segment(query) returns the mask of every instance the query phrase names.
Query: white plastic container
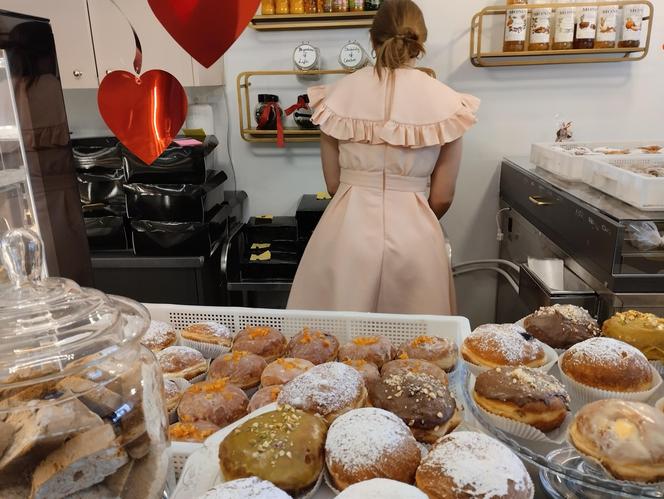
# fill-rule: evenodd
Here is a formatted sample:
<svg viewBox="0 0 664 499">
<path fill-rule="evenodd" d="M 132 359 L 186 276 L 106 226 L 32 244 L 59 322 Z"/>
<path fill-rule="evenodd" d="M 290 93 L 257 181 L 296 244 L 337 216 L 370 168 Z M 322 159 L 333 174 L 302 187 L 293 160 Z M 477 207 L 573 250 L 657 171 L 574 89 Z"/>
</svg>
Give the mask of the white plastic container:
<svg viewBox="0 0 664 499">
<path fill-rule="evenodd" d="M 619 167 L 627 165 L 635 165 L 664 167 L 664 157 L 660 155 L 613 157 L 599 159 L 595 157 L 586 159 L 586 164 L 584 168 L 584 182 L 593 187 L 622 201 L 644 211 L 664 211 L 664 177 L 650 177 L 638 174 Z"/>
<path fill-rule="evenodd" d="M 605 159 L 620 157 L 621 158 L 646 155 L 647 157 L 664 159 L 664 154 L 645 154 L 639 147 L 652 146 L 659 146 L 664 147 L 664 140 L 656 141 L 619 141 L 585 142 L 543 143 L 536 143 L 531 146 L 531 162 L 537 166 L 550 172 L 565 180 L 572 181 L 585 181 L 584 171 L 587 167 L 586 159 L 590 158 Z M 611 149 L 629 150 L 630 154 L 613 155 L 599 152 L 580 155 L 573 152 L 582 148 L 588 149 L 591 151 L 602 148 Z"/>
</svg>

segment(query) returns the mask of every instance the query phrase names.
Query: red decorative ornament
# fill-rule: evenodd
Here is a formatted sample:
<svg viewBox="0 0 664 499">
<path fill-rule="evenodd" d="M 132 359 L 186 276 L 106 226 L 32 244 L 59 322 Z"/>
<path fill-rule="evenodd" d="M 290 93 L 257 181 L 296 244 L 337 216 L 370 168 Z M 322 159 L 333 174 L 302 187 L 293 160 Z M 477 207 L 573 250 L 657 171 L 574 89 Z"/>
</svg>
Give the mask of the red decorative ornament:
<svg viewBox="0 0 664 499">
<path fill-rule="evenodd" d="M 151 70 L 138 77 L 126 71 L 113 71 L 102 80 L 98 92 L 98 105 L 102 118 L 121 143 L 146 164 L 152 164 L 170 144 L 181 128 L 186 118 L 188 106 L 186 93 L 176 78 L 168 72 L 161 70 Z"/>
<path fill-rule="evenodd" d="M 256 13 L 260 0 L 147 0 L 158 20 L 181 47 L 207 69 L 218 60 L 230 47 L 247 27 L 249 22 Z"/>
</svg>

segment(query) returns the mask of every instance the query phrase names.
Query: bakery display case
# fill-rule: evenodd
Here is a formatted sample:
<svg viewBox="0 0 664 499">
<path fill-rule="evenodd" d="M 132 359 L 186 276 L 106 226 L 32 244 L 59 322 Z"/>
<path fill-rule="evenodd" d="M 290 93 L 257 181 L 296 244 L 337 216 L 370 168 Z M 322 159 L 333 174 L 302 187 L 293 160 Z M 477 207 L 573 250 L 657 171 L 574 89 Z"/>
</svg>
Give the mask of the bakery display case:
<svg viewBox="0 0 664 499">
<path fill-rule="evenodd" d="M 0 374 L 2 385 L 0 396 L 0 431 L 2 438 L 0 464 L 0 497 L 55 498 L 81 494 L 86 497 L 139 497 L 149 499 L 161 497 L 166 482 L 168 466 L 168 440 L 162 376 L 154 356 L 139 343 L 149 324 L 149 314 L 144 307 L 128 299 L 106 295 L 96 290 L 81 288 L 71 280 L 57 278 L 44 278 L 42 274 L 42 246 L 37 234 L 26 229 L 15 229 L 5 234 L 0 243 L 3 260 L 11 285 L 0 291 Z"/>
</svg>

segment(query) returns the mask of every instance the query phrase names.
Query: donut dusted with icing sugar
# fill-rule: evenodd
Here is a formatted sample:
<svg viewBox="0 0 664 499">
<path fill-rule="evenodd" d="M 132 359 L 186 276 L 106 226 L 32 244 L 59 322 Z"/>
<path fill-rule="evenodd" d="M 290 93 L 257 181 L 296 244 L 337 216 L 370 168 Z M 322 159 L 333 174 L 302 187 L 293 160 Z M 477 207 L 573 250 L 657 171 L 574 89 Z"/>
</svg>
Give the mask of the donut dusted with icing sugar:
<svg viewBox="0 0 664 499">
<path fill-rule="evenodd" d="M 415 439 L 406 424 L 399 418 L 390 412 L 376 408 L 361 408 L 347 413 L 336 419 L 329 429 L 325 447 L 327 469 L 337 490 L 343 490 L 353 484 L 374 478 L 387 478 L 407 483 L 413 483 L 416 470 L 420 462 L 420 450 Z"/>
<path fill-rule="evenodd" d="M 664 413 L 646 404 L 622 400 L 608 399 L 594 402 L 583 407 L 576 415 L 569 429 L 570 441 L 579 452 L 600 462 L 617 479 L 642 482 L 657 482 L 664 481 Z"/>
<path fill-rule="evenodd" d="M 293 499 L 290 495 L 275 486 L 270 482 L 253 477 L 226 482 L 218 485 L 199 498 L 200 499 Z"/>
<path fill-rule="evenodd" d="M 504 445 L 491 437 L 480 433 L 463 431 L 451 434 L 441 439 L 423 461 L 416 473 L 416 485 L 432 499 L 465 499 L 469 498 L 504 499 L 532 499 L 534 492 L 533 483 L 525 467 L 518 457 Z"/>
<path fill-rule="evenodd" d="M 229 329 L 229 328 L 224 325 L 214 322 L 204 322 L 202 323 L 194 324 L 189 326 L 182 331 L 181 334 L 184 339 L 217 345 L 223 347 L 230 348 L 233 340 L 233 335 Z"/>
<path fill-rule="evenodd" d="M 653 371 L 646 357 L 637 349 L 626 343 L 610 338 L 601 337 L 587 340 L 577 344 L 566 351 L 559 359 L 559 365 L 564 374 L 579 383 L 598 389 L 617 392 L 635 392 L 646 391 L 651 388 L 653 381 Z"/>
<path fill-rule="evenodd" d="M 546 355 L 542 343 L 532 337 L 522 328 L 514 324 L 486 324 L 475 329 L 463 342 L 461 352 L 464 359 L 473 364 L 485 367 L 515 366 L 540 367 L 546 363 Z"/>
<path fill-rule="evenodd" d="M 336 497 L 339 499 L 428 499 L 427 495 L 415 487 L 394 480 L 377 478 L 355 484 L 347 488 Z"/>
<path fill-rule="evenodd" d="M 288 405 L 306 412 L 321 415 L 330 423 L 335 419 L 346 412 L 366 405 L 368 396 L 361 374 L 353 368 L 340 362 L 332 362 L 318 365 L 305 372 L 284 386 L 277 400 L 279 406 Z"/>
<path fill-rule="evenodd" d="M 148 329 L 141 339 L 141 344 L 142 344 L 153 352 L 157 352 L 176 344 L 177 340 L 177 334 L 174 328 L 171 324 L 165 322 L 152 320 Z"/>
<path fill-rule="evenodd" d="M 456 344 L 448 339 L 431 336 L 419 336 L 402 344 L 397 355 L 400 358 L 407 358 L 418 359 L 428 361 L 448 372 L 453 370 L 456 364 L 458 353 Z"/>
</svg>

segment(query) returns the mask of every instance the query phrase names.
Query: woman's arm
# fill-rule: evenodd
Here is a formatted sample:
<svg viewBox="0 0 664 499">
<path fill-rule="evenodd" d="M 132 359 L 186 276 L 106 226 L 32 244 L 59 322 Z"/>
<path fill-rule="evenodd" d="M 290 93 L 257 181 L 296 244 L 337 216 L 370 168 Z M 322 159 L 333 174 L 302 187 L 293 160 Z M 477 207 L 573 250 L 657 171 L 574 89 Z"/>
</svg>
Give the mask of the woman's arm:
<svg viewBox="0 0 664 499">
<path fill-rule="evenodd" d="M 462 156 L 462 139 L 460 138 L 453 142 L 445 144 L 441 149 L 436 165 L 432 173 L 429 200 L 429 205 L 439 220 L 449 209 L 452 203 L 454 197 L 455 187 Z"/>
<path fill-rule="evenodd" d="M 338 140 L 322 132 L 321 133 L 321 158 L 324 177 L 328 192 L 332 196 L 334 196 L 338 189 L 340 182 L 339 148 Z"/>
</svg>

